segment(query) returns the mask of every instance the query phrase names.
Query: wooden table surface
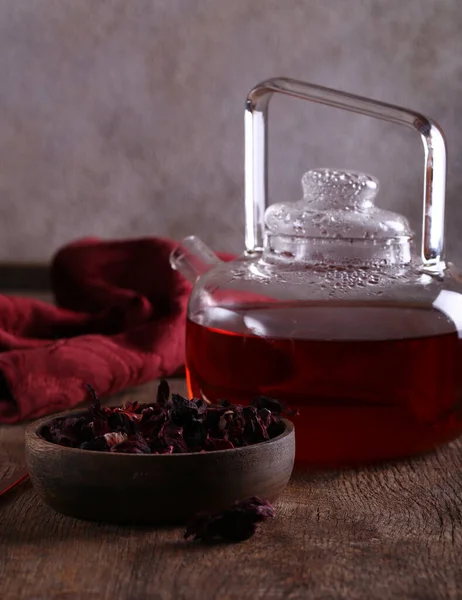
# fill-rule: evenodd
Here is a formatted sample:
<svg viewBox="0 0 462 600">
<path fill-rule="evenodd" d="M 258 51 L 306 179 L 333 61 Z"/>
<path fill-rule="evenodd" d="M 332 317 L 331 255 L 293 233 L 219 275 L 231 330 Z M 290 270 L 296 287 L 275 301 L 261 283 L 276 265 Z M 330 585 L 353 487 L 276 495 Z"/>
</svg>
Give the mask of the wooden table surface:
<svg viewBox="0 0 462 600">
<path fill-rule="evenodd" d="M 462 442 L 456 442 L 434 454 L 403 463 L 356 471 L 296 474 L 277 506 L 277 518 L 262 525 L 255 537 L 241 544 L 206 547 L 182 540 L 182 530 L 126 527 L 80 521 L 57 514 L 41 503 L 29 482 L 0 499 L 0 600 L 32 599 L 137 600 L 182 600 L 329 599 L 411 599 L 462 598 Z M 23 465 L 23 426 L 0 426 L 0 479 L 9 476 Z M 152 398 L 155 387 L 151 384 L 124 395 L 124 399 L 137 399 L 142 402 Z M 184 391 L 183 380 L 172 380 L 173 391 Z M 121 404 L 120 396 L 110 403 Z"/>
</svg>

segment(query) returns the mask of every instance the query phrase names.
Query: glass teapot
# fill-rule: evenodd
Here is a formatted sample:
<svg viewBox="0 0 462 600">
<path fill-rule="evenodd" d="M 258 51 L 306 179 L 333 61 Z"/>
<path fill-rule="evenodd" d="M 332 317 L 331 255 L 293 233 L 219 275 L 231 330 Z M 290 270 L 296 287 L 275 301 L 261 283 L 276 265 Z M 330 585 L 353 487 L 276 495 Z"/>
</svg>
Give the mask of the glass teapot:
<svg viewBox="0 0 462 600">
<path fill-rule="evenodd" d="M 320 466 L 349 466 L 425 452 L 458 436 L 462 431 L 462 411 L 458 411 L 462 396 L 462 277 L 443 257 L 446 151 L 443 133 L 435 122 L 413 111 L 303 82 L 279 78 L 257 85 L 247 96 L 245 118 L 245 187 L 246 251 L 232 262 L 222 262 L 198 237 L 187 237 L 171 256 L 172 266 L 195 283 L 189 302 L 186 343 L 187 381 L 191 395 L 214 403 L 220 399 L 246 404 L 261 395 L 277 398 L 300 413 L 293 419 L 296 426 L 296 462 Z M 379 182 L 367 174 L 329 169 L 314 169 L 302 176 L 303 200 L 267 206 L 267 118 L 269 101 L 275 92 L 410 126 L 420 133 L 425 149 L 423 237 L 420 258 L 413 250 L 413 234 L 405 217 L 374 206 Z"/>
</svg>

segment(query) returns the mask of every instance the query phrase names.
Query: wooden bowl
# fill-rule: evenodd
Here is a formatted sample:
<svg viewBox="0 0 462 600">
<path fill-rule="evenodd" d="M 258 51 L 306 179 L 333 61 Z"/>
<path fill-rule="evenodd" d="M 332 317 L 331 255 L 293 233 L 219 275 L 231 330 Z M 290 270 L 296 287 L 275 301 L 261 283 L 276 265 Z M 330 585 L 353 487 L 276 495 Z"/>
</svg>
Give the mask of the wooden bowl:
<svg viewBox="0 0 462 600">
<path fill-rule="evenodd" d="M 77 518 L 135 524 L 162 524 L 183 522 L 198 512 L 219 510 L 229 507 L 234 501 L 257 495 L 273 501 L 284 491 L 292 473 L 295 451 L 294 425 L 283 418 L 285 428 L 282 434 L 266 442 L 240 448 L 208 452 L 165 455 L 111 453 L 69 448 L 46 441 L 40 434 L 43 427 L 53 419 L 55 415 L 31 424 L 26 431 L 26 458 L 31 481 L 44 502 L 57 511 Z M 87 411 L 72 411 L 58 416 L 81 416 Z"/>
</svg>

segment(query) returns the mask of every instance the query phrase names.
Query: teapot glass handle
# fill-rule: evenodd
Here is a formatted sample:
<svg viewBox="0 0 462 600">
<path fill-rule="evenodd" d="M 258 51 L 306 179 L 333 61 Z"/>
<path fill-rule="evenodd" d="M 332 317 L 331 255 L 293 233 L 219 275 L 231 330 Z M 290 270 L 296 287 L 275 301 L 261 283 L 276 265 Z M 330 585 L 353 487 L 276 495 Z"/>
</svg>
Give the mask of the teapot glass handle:
<svg viewBox="0 0 462 600">
<path fill-rule="evenodd" d="M 422 256 L 425 269 L 437 271 L 442 267 L 444 243 L 444 221 L 446 178 L 446 144 L 442 130 L 435 122 L 416 112 L 396 106 L 308 83 L 285 78 L 274 78 L 261 83 L 252 89 L 247 96 L 245 114 L 245 189 L 246 247 L 247 253 L 260 252 L 263 246 L 264 236 L 264 216 L 268 203 L 267 190 L 268 186 L 267 167 L 267 132 L 268 104 L 274 92 L 338 108 L 410 127 L 420 133 L 425 151 L 425 168 L 424 175 Z"/>
</svg>

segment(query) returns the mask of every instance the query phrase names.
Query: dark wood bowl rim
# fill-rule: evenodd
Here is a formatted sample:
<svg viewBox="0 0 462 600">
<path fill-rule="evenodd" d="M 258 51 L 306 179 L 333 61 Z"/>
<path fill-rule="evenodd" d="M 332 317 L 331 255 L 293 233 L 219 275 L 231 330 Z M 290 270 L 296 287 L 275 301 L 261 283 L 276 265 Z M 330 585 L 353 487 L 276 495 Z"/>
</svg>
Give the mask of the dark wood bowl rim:
<svg viewBox="0 0 462 600">
<path fill-rule="evenodd" d="M 28 425 L 25 432 L 26 440 L 26 445 L 31 437 L 35 438 L 43 447 L 47 447 L 51 449 L 82 454 L 86 456 L 90 455 L 119 457 L 130 457 L 133 461 L 141 458 L 174 459 L 180 460 L 184 457 L 217 455 L 230 453 L 243 452 L 249 452 L 252 447 L 256 449 L 269 444 L 275 443 L 293 434 L 294 428 L 294 424 L 289 420 L 281 417 L 281 421 L 285 427 L 283 432 L 277 436 L 269 440 L 246 446 L 229 449 L 216 450 L 205 452 L 166 454 L 144 454 L 120 453 L 90 450 L 65 446 L 51 442 L 42 437 L 39 432 L 43 427 L 56 418 L 65 418 L 83 416 L 89 412 L 86 410 L 75 410 L 59 413 L 39 419 Z"/>
</svg>

